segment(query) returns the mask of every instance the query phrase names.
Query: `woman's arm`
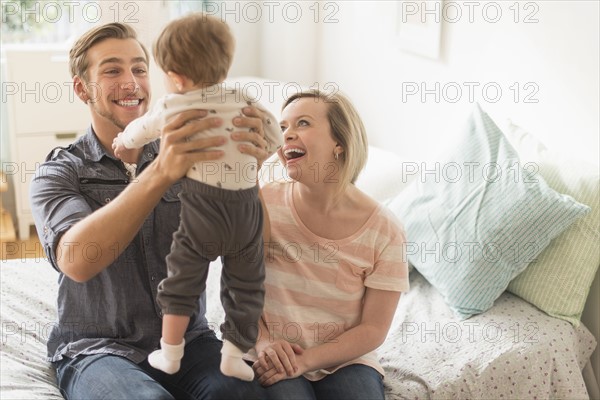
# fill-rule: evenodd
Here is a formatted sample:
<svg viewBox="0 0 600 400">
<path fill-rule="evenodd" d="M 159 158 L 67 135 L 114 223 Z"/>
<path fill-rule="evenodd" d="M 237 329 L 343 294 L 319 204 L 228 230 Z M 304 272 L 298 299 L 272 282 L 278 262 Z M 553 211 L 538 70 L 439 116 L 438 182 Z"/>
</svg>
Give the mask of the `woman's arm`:
<svg viewBox="0 0 600 400">
<path fill-rule="evenodd" d="M 272 362 L 268 367 L 258 364 L 255 368 L 260 383 L 265 386 L 271 385 L 281 380 L 296 377 L 308 372 L 339 365 L 362 356 L 374 350 L 382 344 L 385 339 L 392 321 L 401 293 L 397 292 L 367 288 L 363 308 L 363 314 L 360 324 L 327 343 L 304 350 L 304 354 L 296 355 L 298 368 L 293 375 L 279 372 Z"/>
</svg>

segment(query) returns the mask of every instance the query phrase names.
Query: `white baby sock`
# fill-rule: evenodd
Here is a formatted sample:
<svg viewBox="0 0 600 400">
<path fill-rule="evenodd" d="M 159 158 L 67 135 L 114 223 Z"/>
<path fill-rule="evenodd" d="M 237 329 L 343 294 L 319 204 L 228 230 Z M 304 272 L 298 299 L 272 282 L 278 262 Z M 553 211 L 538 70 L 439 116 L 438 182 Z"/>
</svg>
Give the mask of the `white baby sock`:
<svg viewBox="0 0 600 400">
<path fill-rule="evenodd" d="M 221 352 L 222 356 L 221 360 L 220 369 L 224 375 L 234 377 L 246 381 L 252 381 L 254 378 L 254 371 L 250 366 L 246 364 L 242 357 L 244 353 L 235 345 L 227 340 L 224 340 Z"/>
<path fill-rule="evenodd" d="M 175 374 L 180 368 L 180 361 L 184 353 L 185 339 L 178 345 L 172 345 L 165 343 L 162 337 L 160 341 L 161 349 L 153 351 L 148 357 L 148 361 L 151 366 L 168 374 Z"/>
</svg>

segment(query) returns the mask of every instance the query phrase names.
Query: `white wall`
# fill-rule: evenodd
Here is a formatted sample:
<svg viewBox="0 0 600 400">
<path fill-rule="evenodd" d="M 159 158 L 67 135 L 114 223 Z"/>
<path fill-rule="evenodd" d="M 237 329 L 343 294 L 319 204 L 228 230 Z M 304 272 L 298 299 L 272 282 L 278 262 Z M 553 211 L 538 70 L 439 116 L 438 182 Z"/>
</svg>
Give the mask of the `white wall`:
<svg viewBox="0 0 600 400">
<path fill-rule="evenodd" d="M 282 1 L 284 2 L 274 2 L 271 8 L 264 7 L 264 17 L 262 21 L 261 42 L 261 66 L 260 75 L 269 79 L 297 83 L 304 86 L 309 86 L 315 83 L 318 76 L 318 69 L 320 65 L 317 59 L 319 45 L 320 25 L 315 22 L 314 9 L 315 2 Z"/>
<path fill-rule="evenodd" d="M 352 98 L 365 121 L 372 144 L 390 148 L 401 155 L 418 159 L 432 155 L 452 144 L 454 131 L 458 130 L 476 100 L 499 121 L 509 116 L 548 144 L 598 164 L 600 159 L 599 92 L 599 1 L 483 1 L 469 2 L 445 0 L 442 5 L 440 58 L 433 60 L 399 50 L 397 28 L 402 15 L 400 1 L 320 1 L 239 2 L 210 1 L 212 12 L 226 21 L 234 32 L 237 42 L 236 54 L 230 76 L 258 76 L 312 86 L 333 83 Z M 147 44 L 151 44 L 165 22 L 164 2 L 145 2 L 140 3 L 138 28 Z M 423 13 L 423 1 L 406 1 L 417 8 L 417 16 L 433 23 L 432 15 Z M 159 75 L 154 68 L 153 79 L 154 99 L 163 93 Z M 494 22 L 498 6 L 503 14 Z M 418 88 L 418 93 L 412 95 L 406 90 Z M 494 88 L 500 88 L 502 94 L 497 97 Z M 462 91 L 457 97 L 456 87 Z"/>
<path fill-rule="evenodd" d="M 228 23 L 236 39 L 236 48 L 233 62 L 230 72 L 230 76 L 259 76 L 261 60 L 260 56 L 261 20 L 255 18 L 250 9 L 243 9 L 243 2 L 232 2 L 228 4 L 220 2 L 211 2 L 210 11 L 216 16 L 221 17 Z M 138 33 L 141 41 L 145 44 L 151 53 L 154 42 L 163 28 L 170 20 L 169 4 L 165 1 L 139 1 L 122 0 L 118 1 L 104 2 L 99 3 L 102 8 L 102 17 L 99 23 L 105 23 L 118 21 L 128 23 L 134 26 Z M 151 77 L 152 97 L 154 101 L 165 94 L 161 72 L 152 59 L 150 69 L 151 69 Z"/>
<path fill-rule="evenodd" d="M 391 149 L 401 155 L 418 159 L 434 154 L 452 144 L 453 134 L 461 125 L 472 105 L 466 81 L 475 86 L 475 99 L 495 117 L 509 116 L 549 144 L 598 164 L 600 159 L 599 92 L 599 2 L 595 1 L 476 1 L 471 23 L 469 19 L 469 7 L 463 2 L 444 0 L 442 24 L 441 57 L 433 60 L 401 51 L 397 42 L 397 25 L 400 18 L 398 1 L 316 1 L 240 2 L 211 1 L 215 14 L 226 20 L 236 36 L 237 46 L 230 76 L 256 76 L 299 83 L 308 86 L 334 84 L 351 96 L 365 121 L 371 143 Z M 166 1 L 127 1 L 99 2 L 102 9 L 101 23 L 117 20 L 126 20 L 137 28 L 148 48 L 169 18 Z M 482 96 L 482 87 L 487 84 L 502 88 L 502 95 L 497 103 L 491 103 Z M 153 99 L 157 98 L 165 92 L 158 69 L 152 64 Z M 430 92 L 423 100 L 420 93 L 411 96 L 402 88 L 413 87 L 434 89 L 439 84 L 439 102 Z M 489 4 L 502 6 L 502 17 L 498 23 L 491 23 L 493 7 L 484 14 L 483 9 Z M 459 87 L 463 92 L 458 102 L 452 103 L 455 92 L 443 88 Z M 526 103 L 525 96 L 537 88 L 532 97 L 538 103 Z M 519 14 L 518 22 L 514 21 L 514 4 L 518 4 Z M 524 23 L 524 18 L 533 12 L 534 23 Z M 452 12 L 458 7 L 463 13 L 459 21 Z M 521 97 L 515 102 L 515 82 Z M 423 1 L 408 1 L 421 8 Z M 3 157 L 7 146 L 3 139 Z"/>
<path fill-rule="evenodd" d="M 366 123 L 371 143 L 389 148 L 402 155 L 418 158 L 434 153 L 452 142 L 452 131 L 458 129 L 472 104 L 465 81 L 475 85 L 475 98 L 494 116 L 509 115 L 550 145 L 579 155 L 596 163 L 599 159 L 599 36 L 598 18 L 600 2 L 579 0 L 571 1 L 486 2 L 476 1 L 471 23 L 465 2 L 445 0 L 446 18 L 442 18 L 441 58 L 432 60 L 402 51 L 398 48 L 396 31 L 399 18 L 399 1 L 316 1 L 240 2 L 211 1 L 212 10 L 230 25 L 236 37 L 237 47 L 230 76 L 256 76 L 294 82 L 307 86 L 335 84 L 354 100 Z M 142 39 L 149 47 L 169 18 L 166 1 L 128 1 L 99 2 L 102 9 L 101 23 L 115 20 L 117 9 L 120 22 L 126 20 L 136 26 Z M 502 88 L 502 95 L 496 104 L 482 99 L 482 87 L 487 84 Z M 431 92 L 422 100 L 420 94 L 407 95 L 406 86 L 434 89 L 436 84 L 440 86 L 438 103 Z M 152 85 L 155 99 L 164 93 L 161 78 L 156 66 L 152 65 Z M 483 9 L 490 4 L 502 6 L 502 17 L 498 23 L 489 22 L 494 12 L 483 13 Z M 456 104 L 447 96 L 454 96 L 452 86 L 462 89 L 462 96 Z M 532 96 L 538 103 L 525 103 L 525 97 L 533 88 L 539 90 Z M 457 6 L 464 13 L 457 23 L 451 21 Z M 524 23 L 524 18 L 532 12 L 538 23 Z M 514 3 L 519 5 L 518 23 L 514 22 Z M 520 100 L 513 99 L 515 83 L 519 89 Z M 423 2 L 416 0 L 407 2 L 422 8 Z"/>
<path fill-rule="evenodd" d="M 599 30 L 598 25 L 599 3 L 594 1 L 537 1 L 526 8 L 524 2 L 519 3 L 519 23 L 514 22 L 515 12 L 509 8 L 515 2 L 494 2 L 502 9 L 502 18 L 496 23 L 488 22 L 496 18 L 491 7 L 482 12 L 486 2 L 476 2 L 471 23 L 468 14 L 469 8 L 461 2 L 453 2 L 453 9 L 447 8 L 446 19 L 442 18 L 442 35 L 441 56 L 437 61 L 399 51 L 397 43 L 398 1 L 338 2 L 337 23 L 322 24 L 318 60 L 318 79 L 322 82 L 333 81 L 354 100 L 366 123 L 371 143 L 392 149 L 401 155 L 419 158 L 437 152 L 452 143 L 452 131 L 458 128 L 472 104 L 469 98 L 469 87 L 463 82 L 473 82 L 475 99 L 495 117 L 509 116 L 548 144 L 577 154 L 598 164 L 599 155 Z M 435 89 L 435 82 L 439 83 L 439 103 L 431 93 L 423 100 L 419 94 L 402 96 L 404 88 L 424 85 L 428 89 Z M 486 101 L 481 89 L 486 84 L 501 88 L 502 94 L 497 102 Z M 449 90 L 458 87 L 463 89 L 462 96 L 455 104 L 456 92 Z M 456 14 L 451 14 L 458 6 L 464 14 L 456 23 Z M 523 23 L 524 18 L 531 14 L 539 22 Z M 536 103 L 525 103 L 526 94 L 531 94 Z M 493 100 L 496 92 L 489 90 L 487 100 Z M 514 95 L 518 86 L 520 98 L 515 102 Z M 432 16 L 426 15 L 427 21 L 433 21 Z M 423 2 L 413 2 L 419 7 Z M 444 97 L 444 86 L 448 91 Z"/>
<path fill-rule="evenodd" d="M 431 157 L 452 147 L 455 136 L 476 100 L 500 123 L 508 117 L 531 132 L 549 146 L 599 165 L 600 161 L 600 34 L 599 29 L 600 1 L 475 1 L 469 3 L 474 7 L 471 21 L 468 6 L 463 2 L 445 0 L 442 5 L 455 7 L 441 20 L 441 56 L 434 60 L 402 51 L 398 45 L 397 28 L 400 17 L 398 1 L 363 1 L 334 2 L 320 1 L 322 6 L 336 4 L 335 22 L 311 27 L 318 34 L 313 43 L 316 52 L 317 78 L 320 83 L 334 82 L 351 97 L 364 119 L 371 144 L 389 149 L 409 159 L 420 160 Z M 410 95 L 403 89 L 422 86 L 434 93 Z M 485 85 L 503 90 L 499 97 L 492 91 L 483 94 L 482 89 Z M 458 97 L 454 91 L 444 92 L 443 88 L 462 88 L 462 96 Z M 503 15 L 494 23 L 496 5 Z M 422 10 L 424 1 L 408 1 Z M 469 98 L 469 88 L 465 82 L 474 87 L 474 99 Z M 458 8 L 463 12 L 461 19 L 451 12 Z M 287 43 L 285 48 L 293 48 L 302 43 Z M 598 358 L 596 354 L 594 367 L 598 375 Z M 433 23 L 431 15 L 425 15 L 426 21 Z M 533 21 L 524 23 L 528 15 Z M 518 87 L 520 97 L 514 98 Z M 520 13 L 515 22 L 515 10 Z M 309 63 L 307 72 L 314 67 Z"/>
</svg>

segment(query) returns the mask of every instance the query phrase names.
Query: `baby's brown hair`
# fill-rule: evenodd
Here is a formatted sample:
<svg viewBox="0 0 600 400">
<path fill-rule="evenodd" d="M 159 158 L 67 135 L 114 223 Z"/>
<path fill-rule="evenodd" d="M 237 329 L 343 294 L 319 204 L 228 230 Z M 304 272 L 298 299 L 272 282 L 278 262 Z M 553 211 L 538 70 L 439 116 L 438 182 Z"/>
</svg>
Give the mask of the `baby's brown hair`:
<svg viewBox="0 0 600 400">
<path fill-rule="evenodd" d="M 163 71 L 167 72 L 172 71 L 178 74 L 183 75 L 197 84 L 203 84 L 210 85 L 218 83 L 225 79 L 232 63 L 235 46 L 235 41 L 227 24 L 218 18 L 202 13 L 194 13 L 170 22 L 160 34 L 153 47 L 153 52 L 156 62 Z"/>
</svg>

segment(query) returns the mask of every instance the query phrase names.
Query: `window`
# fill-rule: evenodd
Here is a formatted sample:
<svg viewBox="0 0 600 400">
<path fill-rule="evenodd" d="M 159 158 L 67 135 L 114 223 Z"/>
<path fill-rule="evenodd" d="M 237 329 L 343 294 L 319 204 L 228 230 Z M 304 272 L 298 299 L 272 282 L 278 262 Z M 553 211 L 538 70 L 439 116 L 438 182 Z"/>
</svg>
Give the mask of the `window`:
<svg viewBox="0 0 600 400">
<path fill-rule="evenodd" d="M 204 6 L 205 0 L 197 0 L 191 1 L 187 1 L 167 1 L 169 7 L 170 15 L 174 18 L 193 12 L 204 11 Z"/>
<path fill-rule="evenodd" d="M 31 0 L 6 1 L 2 0 L 0 9 L 2 22 L 1 35 L 3 44 L 36 43 L 60 43 L 80 34 L 91 27 L 100 19 L 101 11 L 97 2 L 87 0 L 69 1 Z"/>
<path fill-rule="evenodd" d="M 140 15 L 151 14 L 154 6 L 145 1 L 132 1 L 64 0 L 60 1 L 52 0 L 2 0 L 0 9 L 1 17 L 1 44 L 61 43 L 77 37 L 95 25 L 108 22 L 117 21 L 132 23 L 134 18 Z M 167 18 L 175 18 L 191 12 L 203 11 L 206 2 L 202 0 L 189 0 L 185 1 L 163 0 L 158 7 L 166 11 Z"/>
</svg>

